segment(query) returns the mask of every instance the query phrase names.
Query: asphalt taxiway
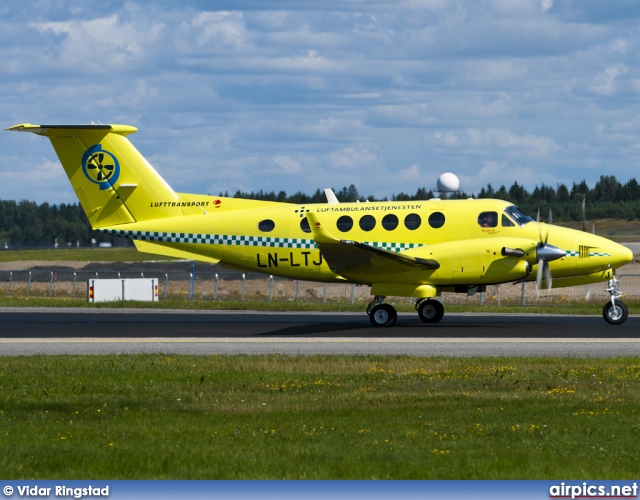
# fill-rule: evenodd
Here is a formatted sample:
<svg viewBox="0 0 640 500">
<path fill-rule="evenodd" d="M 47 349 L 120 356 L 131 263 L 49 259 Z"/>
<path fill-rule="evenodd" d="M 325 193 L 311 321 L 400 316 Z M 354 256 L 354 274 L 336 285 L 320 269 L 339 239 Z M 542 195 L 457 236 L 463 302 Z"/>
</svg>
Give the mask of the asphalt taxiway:
<svg viewBox="0 0 640 500">
<path fill-rule="evenodd" d="M 417 356 L 563 356 L 588 357 L 639 356 L 640 352 L 640 317 L 629 317 L 625 324 L 613 326 L 596 316 L 581 316 L 455 313 L 447 314 L 439 324 L 430 325 L 423 324 L 415 314 L 400 314 L 396 326 L 389 328 L 373 328 L 364 313 L 275 313 L 244 311 L 197 311 L 114 309 L 85 309 L 81 310 L 36 308 L 2 308 L 0 312 L 0 355 L 69 354 L 102 354 L 159 353 L 209 355 L 214 354 L 279 354 L 302 355 L 325 354 L 401 354 Z"/>
</svg>

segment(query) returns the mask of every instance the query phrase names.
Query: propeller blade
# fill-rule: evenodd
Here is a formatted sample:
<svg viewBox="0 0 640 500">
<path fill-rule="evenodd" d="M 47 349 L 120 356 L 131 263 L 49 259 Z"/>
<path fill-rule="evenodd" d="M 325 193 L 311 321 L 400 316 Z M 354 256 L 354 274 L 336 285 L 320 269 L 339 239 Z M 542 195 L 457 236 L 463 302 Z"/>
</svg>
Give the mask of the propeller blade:
<svg viewBox="0 0 640 500">
<path fill-rule="evenodd" d="M 583 231 L 586 232 L 586 210 L 585 206 L 586 198 L 583 198 L 582 204 L 582 208 L 583 226 Z"/>
<path fill-rule="evenodd" d="M 547 286 L 547 290 L 551 290 L 552 280 L 552 276 L 551 272 L 550 267 L 549 265 L 545 263 L 544 276 L 545 281 Z"/>
<path fill-rule="evenodd" d="M 545 264 L 543 259 L 539 259 L 537 266 L 538 264 L 536 279 L 536 288 L 538 292 L 540 291 L 544 272 L 544 266 Z"/>
<path fill-rule="evenodd" d="M 552 223 L 552 210 L 550 207 L 549 211 L 548 224 L 551 225 Z"/>
</svg>

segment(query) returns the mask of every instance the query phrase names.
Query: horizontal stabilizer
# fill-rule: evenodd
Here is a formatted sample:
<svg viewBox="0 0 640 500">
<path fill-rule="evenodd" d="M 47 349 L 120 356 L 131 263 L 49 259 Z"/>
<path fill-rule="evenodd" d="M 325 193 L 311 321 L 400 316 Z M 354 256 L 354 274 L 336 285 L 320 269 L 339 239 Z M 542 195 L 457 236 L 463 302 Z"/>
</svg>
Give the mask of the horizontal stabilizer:
<svg viewBox="0 0 640 500">
<path fill-rule="evenodd" d="M 82 125 L 46 125 L 21 124 L 5 129 L 9 131 L 30 132 L 39 135 L 50 137 L 70 137 L 74 136 L 74 132 L 78 132 L 82 133 L 93 132 L 104 135 L 110 132 L 122 135 L 128 135 L 137 131 L 137 128 L 131 126 L 125 125 L 88 124 Z"/>
<path fill-rule="evenodd" d="M 214 264 L 219 262 L 220 260 L 198 254 L 197 256 L 192 252 L 179 250 L 157 243 L 134 239 L 133 241 L 137 250 L 141 252 L 166 256 L 181 259 L 192 260 L 195 258 L 199 261 L 214 263 Z"/>
</svg>

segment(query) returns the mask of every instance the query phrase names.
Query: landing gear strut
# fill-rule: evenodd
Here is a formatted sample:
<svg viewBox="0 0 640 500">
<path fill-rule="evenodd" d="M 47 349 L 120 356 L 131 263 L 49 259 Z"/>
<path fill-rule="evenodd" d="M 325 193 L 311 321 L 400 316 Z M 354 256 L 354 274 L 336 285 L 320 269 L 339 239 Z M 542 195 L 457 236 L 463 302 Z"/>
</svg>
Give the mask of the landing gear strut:
<svg viewBox="0 0 640 500">
<path fill-rule="evenodd" d="M 416 303 L 415 307 L 421 320 L 426 323 L 435 323 L 441 320 L 444 314 L 444 307 L 441 302 L 431 299 L 419 298 Z"/>
<path fill-rule="evenodd" d="M 371 322 L 374 327 L 389 327 L 394 325 L 397 319 L 397 313 L 395 309 L 392 305 L 383 303 L 385 296 L 375 296 L 373 300 L 368 304 L 367 311 Z"/>
<path fill-rule="evenodd" d="M 603 316 L 606 321 L 611 324 L 621 324 L 625 322 L 628 316 L 628 308 L 623 302 L 617 299 L 623 295 L 619 288 L 619 281 L 614 275 L 608 282 L 608 286 L 605 290 L 610 293 L 611 300 L 604 305 L 603 312 Z"/>
</svg>

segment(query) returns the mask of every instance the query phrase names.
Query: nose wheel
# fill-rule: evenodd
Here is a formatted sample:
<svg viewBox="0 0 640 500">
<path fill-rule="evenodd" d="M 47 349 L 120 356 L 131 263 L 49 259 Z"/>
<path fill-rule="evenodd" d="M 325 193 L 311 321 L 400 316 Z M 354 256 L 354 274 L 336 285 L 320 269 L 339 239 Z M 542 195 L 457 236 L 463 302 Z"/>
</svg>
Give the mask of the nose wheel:
<svg viewBox="0 0 640 500">
<path fill-rule="evenodd" d="M 623 295 L 619 288 L 619 281 L 614 275 L 612 279 L 608 281 L 608 286 L 605 291 L 610 292 L 611 300 L 604 305 L 603 312 L 603 318 L 610 324 L 616 325 L 624 323 L 628 316 L 628 308 L 623 302 L 617 299 Z"/>
<path fill-rule="evenodd" d="M 603 316 L 605 320 L 610 324 L 616 325 L 624 323 L 626 321 L 628 314 L 628 309 L 626 305 L 621 301 L 618 300 L 614 303 L 610 302 L 606 303 L 603 309 Z"/>
</svg>

